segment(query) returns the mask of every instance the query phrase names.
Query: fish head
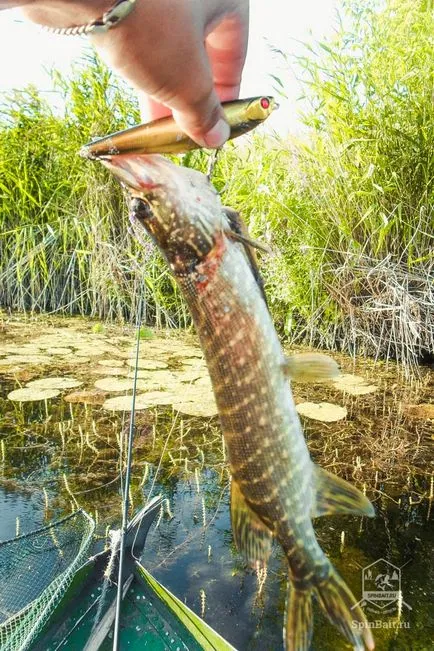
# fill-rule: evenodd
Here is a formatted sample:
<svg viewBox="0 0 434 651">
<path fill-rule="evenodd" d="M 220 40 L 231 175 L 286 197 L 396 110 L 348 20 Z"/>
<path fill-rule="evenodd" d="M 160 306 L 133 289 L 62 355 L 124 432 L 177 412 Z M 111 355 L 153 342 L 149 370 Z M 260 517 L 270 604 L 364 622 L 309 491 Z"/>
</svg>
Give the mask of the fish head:
<svg viewBox="0 0 434 651">
<path fill-rule="evenodd" d="M 221 205 L 219 196 L 204 174 L 188 168 L 180 166 L 159 155 L 126 154 L 110 156 L 99 159 L 114 174 L 126 189 L 130 199 L 130 216 L 133 222 L 137 223 L 145 229 L 166 257 L 174 273 L 178 275 L 188 274 L 191 269 L 201 262 L 216 245 L 224 228 L 226 217 Z"/>
</svg>

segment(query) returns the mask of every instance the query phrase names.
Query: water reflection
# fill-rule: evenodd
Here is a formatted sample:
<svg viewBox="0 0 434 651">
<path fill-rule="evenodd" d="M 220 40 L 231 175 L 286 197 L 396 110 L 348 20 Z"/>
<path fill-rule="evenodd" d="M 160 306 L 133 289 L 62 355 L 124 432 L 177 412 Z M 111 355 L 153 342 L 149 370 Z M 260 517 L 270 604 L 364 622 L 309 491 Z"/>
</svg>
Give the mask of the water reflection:
<svg viewBox="0 0 434 651">
<path fill-rule="evenodd" d="M 43 525 L 45 515 L 41 496 L 30 492 L 18 491 L 15 487 L 9 490 L 0 486 L 0 541 L 7 540 L 16 536 L 17 533 L 22 534 L 27 533 Z"/>
</svg>

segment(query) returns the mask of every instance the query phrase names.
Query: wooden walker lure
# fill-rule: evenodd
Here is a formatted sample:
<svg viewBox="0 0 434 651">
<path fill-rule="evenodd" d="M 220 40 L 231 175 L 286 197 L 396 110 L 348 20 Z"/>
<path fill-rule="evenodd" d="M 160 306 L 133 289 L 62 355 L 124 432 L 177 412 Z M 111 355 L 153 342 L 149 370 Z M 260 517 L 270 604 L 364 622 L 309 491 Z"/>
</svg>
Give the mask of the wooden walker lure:
<svg viewBox="0 0 434 651">
<path fill-rule="evenodd" d="M 181 153 L 201 147 L 185 134 L 176 123 L 171 115 L 151 122 L 135 126 L 95 140 L 83 147 L 80 152 L 82 156 L 92 159 L 121 154 L 128 154 Z M 279 105 L 271 95 L 246 99 L 224 102 L 222 106 L 231 131 L 230 140 L 248 132 L 266 120 Z"/>
</svg>

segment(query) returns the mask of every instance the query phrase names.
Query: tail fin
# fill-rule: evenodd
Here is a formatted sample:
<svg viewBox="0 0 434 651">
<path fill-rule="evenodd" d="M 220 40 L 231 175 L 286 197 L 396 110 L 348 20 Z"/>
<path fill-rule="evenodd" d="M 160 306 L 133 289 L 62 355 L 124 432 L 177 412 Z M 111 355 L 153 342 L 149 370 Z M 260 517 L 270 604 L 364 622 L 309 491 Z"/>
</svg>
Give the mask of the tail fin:
<svg viewBox="0 0 434 651">
<path fill-rule="evenodd" d="M 289 583 L 286 609 L 286 617 L 284 634 L 286 651 L 309 651 L 313 632 L 312 601 L 313 593 L 317 596 L 321 607 L 330 620 L 353 645 L 356 651 L 371 651 L 376 647 L 365 616 L 350 590 L 333 566 L 331 566 L 329 578 L 323 585 L 314 587 L 310 590 L 298 590 Z"/>
<path fill-rule="evenodd" d="M 313 629 L 312 604 L 312 590 L 299 591 L 292 585 L 290 580 L 288 586 L 288 591 L 286 605 L 286 611 L 284 631 L 285 651 L 309 651 L 311 644 Z"/>
</svg>

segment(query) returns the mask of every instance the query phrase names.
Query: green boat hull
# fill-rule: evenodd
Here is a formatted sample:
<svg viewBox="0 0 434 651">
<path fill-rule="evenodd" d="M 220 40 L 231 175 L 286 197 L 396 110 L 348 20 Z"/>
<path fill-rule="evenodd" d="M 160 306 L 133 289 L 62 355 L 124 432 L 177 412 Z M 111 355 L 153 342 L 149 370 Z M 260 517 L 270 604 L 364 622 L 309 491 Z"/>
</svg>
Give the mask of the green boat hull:
<svg viewBox="0 0 434 651">
<path fill-rule="evenodd" d="M 123 598 L 121 611 L 119 649 L 131 651 L 146 649 L 154 651 L 213 651 L 235 651 L 233 647 L 174 595 L 162 585 L 133 557 L 130 546 L 124 562 Z M 65 649 L 69 651 L 111 651 L 117 588 L 115 584 L 103 580 L 109 558 L 107 553 L 100 553 L 92 558 L 79 569 L 67 591 L 32 647 L 32 651 L 57 651 Z M 141 539 L 135 553 L 143 548 L 148 530 L 159 505 L 157 501 L 149 511 L 137 530 Z M 117 566 L 112 573 L 112 580 L 116 582 L 117 572 Z"/>
<path fill-rule="evenodd" d="M 120 637 L 120 650 L 127 649 L 133 651 L 147 649 L 154 651 L 199 651 L 203 650 L 234 651 L 234 648 L 175 596 L 163 586 L 140 564 L 136 562 L 131 583 L 122 603 Z M 98 606 L 97 598 L 101 595 L 102 585 L 95 585 L 95 569 L 82 568 L 82 573 L 76 577 L 76 581 L 63 599 L 49 628 L 42 634 L 34 647 L 35 651 L 54 651 L 58 649 L 68 649 L 68 651 L 83 651 L 87 648 L 112 651 L 112 624 L 106 638 L 99 644 L 88 647 L 91 637 Z M 104 596 L 107 611 L 114 604 L 116 596 L 116 588 L 113 584 L 106 592 Z"/>
</svg>

